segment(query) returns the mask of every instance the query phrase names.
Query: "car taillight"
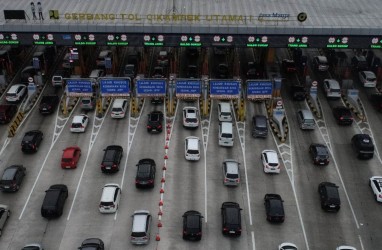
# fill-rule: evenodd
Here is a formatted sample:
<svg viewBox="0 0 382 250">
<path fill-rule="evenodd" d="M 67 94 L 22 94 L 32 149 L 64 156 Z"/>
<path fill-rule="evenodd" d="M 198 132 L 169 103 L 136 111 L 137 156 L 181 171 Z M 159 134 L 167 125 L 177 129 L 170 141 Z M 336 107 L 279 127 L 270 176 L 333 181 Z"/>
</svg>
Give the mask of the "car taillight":
<svg viewBox="0 0 382 250">
<path fill-rule="evenodd" d="M 146 236 L 144 236 L 143 239 L 148 239 L 148 237 Z"/>
<path fill-rule="evenodd" d="M 378 197 L 381 198 L 382 198 L 382 194 L 379 194 Z"/>
<path fill-rule="evenodd" d="M 149 125 L 146 126 L 148 127 L 146 128 L 151 129 L 151 126 Z"/>
<path fill-rule="evenodd" d="M 156 126 L 160 129 L 161 127 L 162 129 L 162 125 L 161 125 Z"/>
<path fill-rule="evenodd" d="M 227 182 L 229 180 L 226 178 L 224 178 L 224 182 Z"/>
<path fill-rule="evenodd" d="M 238 179 L 237 177 L 236 182 L 239 183 L 240 181 L 239 177 Z"/>
<path fill-rule="evenodd" d="M 135 240 L 135 237 L 131 236 L 131 239 L 134 240 Z"/>
<path fill-rule="evenodd" d="M 114 208 L 115 207 L 114 203 L 113 205 L 110 205 L 110 207 Z"/>
<path fill-rule="evenodd" d="M 341 120 L 345 119 L 341 116 L 340 119 Z"/>
<path fill-rule="evenodd" d="M 138 184 L 139 184 L 139 182 L 136 178 L 135 183 Z"/>
<path fill-rule="evenodd" d="M 225 227 L 224 226 L 223 231 L 227 231 L 229 230 Z"/>
<path fill-rule="evenodd" d="M 100 208 L 102 208 L 104 206 L 100 204 L 99 207 Z"/>
<path fill-rule="evenodd" d="M 279 165 L 275 168 L 280 169 L 280 165 Z"/>
<path fill-rule="evenodd" d="M 112 168 L 116 168 L 118 166 L 115 164 L 113 164 Z"/>
<path fill-rule="evenodd" d="M 154 182 L 154 180 L 150 180 L 148 181 L 150 184 Z"/>
</svg>

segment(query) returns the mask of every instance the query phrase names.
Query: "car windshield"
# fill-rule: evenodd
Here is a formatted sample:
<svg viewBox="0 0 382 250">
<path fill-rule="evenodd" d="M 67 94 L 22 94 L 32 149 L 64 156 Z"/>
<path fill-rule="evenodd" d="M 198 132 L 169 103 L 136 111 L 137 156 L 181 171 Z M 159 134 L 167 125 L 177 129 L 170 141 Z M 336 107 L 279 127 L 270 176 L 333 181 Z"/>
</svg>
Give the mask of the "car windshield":
<svg viewBox="0 0 382 250">
<path fill-rule="evenodd" d="M 193 123 L 197 122 L 197 118 L 186 118 L 186 122 Z"/>
<path fill-rule="evenodd" d="M 307 124 L 314 124 L 315 123 L 313 119 L 306 119 L 305 122 Z"/>
<path fill-rule="evenodd" d="M 113 204 L 113 202 L 101 202 L 101 206 L 112 206 Z"/>
<path fill-rule="evenodd" d="M 223 133 L 222 136 L 224 138 L 232 138 L 232 134 Z"/>
<path fill-rule="evenodd" d="M 6 96 L 11 97 L 15 97 L 16 95 L 16 93 L 7 93 Z"/>
<path fill-rule="evenodd" d="M 140 165 L 138 170 L 137 175 L 139 177 L 144 177 L 142 178 L 149 177 L 150 171 L 150 165 L 148 164 L 143 164 L 145 165 Z"/>
<path fill-rule="evenodd" d="M 74 128 L 81 128 L 82 124 L 80 123 L 73 123 L 72 126 Z"/>
<path fill-rule="evenodd" d="M 70 162 L 73 160 L 70 158 L 64 158 L 63 157 L 62 162 Z"/>
<path fill-rule="evenodd" d="M 189 154 L 197 154 L 200 152 L 197 150 L 188 149 L 187 152 Z"/>
<path fill-rule="evenodd" d="M 113 107 L 112 112 L 122 112 L 122 108 L 114 108 Z"/>
<path fill-rule="evenodd" d="M 110 162 L 114 161 L 114 156 L 116 151 L 112 150 L 108 150 L 105 155 L 104 162 Z"/>
<path fill-rule="evenodd" d="M 36 246 L 29 246 L 22 248 L 22 250 L 40 250 L 40 248 Z"/>
<path fill-rule="evenodd" d="M 226 177 L 230 179 L 234 179 L 238 178 L 238 174 L 227 173 Z"/>
<path fill-rule="evenodd" d="M 191 228 L 195 229 L 199 228 L 199 217 L 197 216 L 189 216 L 187 220 L 187 228 Z"/>
</svg>

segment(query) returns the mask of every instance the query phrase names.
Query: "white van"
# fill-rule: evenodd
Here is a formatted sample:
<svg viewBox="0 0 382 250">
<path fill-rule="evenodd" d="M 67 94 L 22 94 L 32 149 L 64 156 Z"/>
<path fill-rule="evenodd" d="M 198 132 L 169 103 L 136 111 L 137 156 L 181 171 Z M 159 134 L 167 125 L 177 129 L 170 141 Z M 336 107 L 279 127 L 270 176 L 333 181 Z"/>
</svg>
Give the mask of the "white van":
<svg viewBox="0 0 382 250">
<path fill-rule="evenodd" d="M 234 142 L 233 127 L 233 126 L 232 122 L 220 122 L 219 125 L 219 136 L 218 134 L 219 140 L 219 145 L 221 146 L 225 146 L 232 147 Z"/>
<path fill-rule="evenodd" d="M 232 121 L 232 116 L 231 107 L 230 103 L 226 102 L 220 102 L 218 105 L 218 117 L 219 121 L 226 122 L 228 122 Z"/>
<path fill-rule="evenodd" d="M 111 115 L 112 118 L 124 118 L 127 112 L 128 102 L 128 100 L 126 99 L 115 99 L 112 106 Z"/>
<path fill-rule="evenodd" d="M 298 121 L 301 129 L 306 130 L 311 130 L 315 129 L 316 124 L 312 113 L 310 110 L 304 109 L 302 110 L 298 110 L 297 115 Z"/>
<path fill-rule="evenodd" d="M 185 156 L 186 160 L 195 161 L 199 160 L 200 158 L 200 141 L 198 137 L 192 136 L 190 136 L 185 138 Z"/>
<path fill-rule="evenodd" d="M 133 220 L 132 225 L 131 240 L 130 240 L 132 244 L 139 245 L 148 244 L 150 239 L 150 230 L 152 218 L 148 210 L 138 210 L 136 211 L 135 211 L 133 215 L 132 214 Z"/>
<path fill-rule="evenodd" d="M 341 89 L 339 84 L 336 80 L 332 79 L 325 79 L 324 82 L 324 88 L 326 95 L 327 98 L 336 99 L 341 98 Z"/>
</svg>

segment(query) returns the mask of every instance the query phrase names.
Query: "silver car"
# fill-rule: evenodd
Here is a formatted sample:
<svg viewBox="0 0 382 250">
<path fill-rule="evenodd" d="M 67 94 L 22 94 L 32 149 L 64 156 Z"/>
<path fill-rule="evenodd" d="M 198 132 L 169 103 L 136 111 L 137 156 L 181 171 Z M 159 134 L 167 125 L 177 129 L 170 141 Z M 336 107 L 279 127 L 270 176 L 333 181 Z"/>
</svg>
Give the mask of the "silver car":
<svg viewBox="0 0 382 250">
<path fill-rule="evenodd" d="M 227 159 L 223 161 L 222 171 L 223 169 L 223 184 L 227 186 L 235 186 L 239 185 L 240 181 L 240 173 L 239 169 L 240 163 L 239 163 L 235 160 L 231 159 Z"/>
<path fill-rule="evenodd" d="M 0 204 L 0 237 L 2 234 L 2 232 L 5 225 L 10 215 L 10 211 L 8 206 L 6 205 L 4 205 Z"/>
<path fill-rule="evenodd" d="M 37 243 L 32 243 L 34 244 L 29 244 L 23 247 L 21 250 L 44 250 L 41 245 Z"/>
</svg>

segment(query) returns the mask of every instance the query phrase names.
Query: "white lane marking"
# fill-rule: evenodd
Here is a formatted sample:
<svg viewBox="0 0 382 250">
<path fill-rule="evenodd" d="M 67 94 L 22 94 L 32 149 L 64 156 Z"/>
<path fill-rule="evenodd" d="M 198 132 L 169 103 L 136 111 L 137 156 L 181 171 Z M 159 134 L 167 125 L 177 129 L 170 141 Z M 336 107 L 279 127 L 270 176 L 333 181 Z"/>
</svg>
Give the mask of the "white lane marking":
<svg viewBox="0 0 382 250">
<path fill-rule="evenodd" d="M 26 202 L 22 210 L 18 219 L 20 220 L 22 217 L 27 205 L 28 205 L 30 198 L 36 186 L 43 169 L 48 158 L 55 144 L 56 140 L 55 141 L 53 136 L 51 145 L 48 152 L 47 153 L 45 158 L 41 167 L 34 183 L 31 189 Z M 58 112 L 57 110 L 56 118 L 56 122 L 54 130 L 56 130 L 57 121 L 60 117 L 58 116 Z M 57 139 L 62 132 L 63 130 L 61 129 L 57 135 Z M 66 118 L 64 125 L 65 126 L 67 122 L 70 119 Z M 55 132 L 54 134 L 56 134 Z"/>
<path fill-rule="evenodd" d="M 358 237 L 361 247 L 362 250 L 364 250 L 363 241 L 362 243 L 362 238 L 359 234 Z"/>
<path fill-rule="evenodd" d="M 7 146 L 10 142 L 12 138 L 7 137 L 4 143 L 0 152 L 0 156 L 1 156 Z"/>
<path fill-rule="evenodd" d="M 255 242 L 254 231 L 251 231 L 252 245 L 252 249 L 255 250 L 256 249 L 255 244 Z"/>
<path fill-rule="evenodd" d="M 87 164 L 91 151 L 93 144 L 96 139 L 98 135 L 100 130 L 99 130 L 95 133 L 94 132 L 95 127 L 94 126 L 96 118 L 97 118 L 95 113 L 93 119 L 92 134 L 92 135 L 95 134 L 95 138 L 90 138 L 87 155 L 82 170 L 76 189 L 71 206 L 68 214 L 67 219 L 68 220 L 70 219 L 71 213 L 73 209 L 76 198 L 79 191 L 80 185 L 81 184 L 84 173 L 87 166 Z M 102 127 L 104 121 L 109 109 L 111 105 L 109 105 L 108 108 L 105 113 L 105 116 L 102 118 L 100 126 Z"/>
<path fill-rule="evenodd" d="M 336 171 L 339 177 L 339 179 L 343 188 L 345 195 L 349 205 L 352 215 L 356 225 L 357 229 L 359 229 L 359 224 L 355 214 L 354 209 L 351 202 L 346 188 L 343 180 L 334 155 L 332 150 L 331 143 L 331 138 L 329 134 L 329 133 L 325 135 L 327 136 L 329 141 L 327 142 L 325 141 L 324 136 L 321 132 L 321 130 L 319 130 L 324 140 L 328 146 L 328 149 L 330 153 L 332 156 L 333 162 L 335 166 Z M 325 121 L 324 112 L 322 115 L 323 120 Z M 323 122 L 325 125 L 326 127 L 326 124 L 327 123 Z"/>
<path fill-rule="evenodd" d="M 295 188 L 294 182 L 293 161 L 293 153 L 292 155 L 293 147 L 290 135 L 290 133 L 288 133 L 288 140 L 291 144 L 289 145 L 285 143 L 278 144 L 278 139 L 276 140 L 275 136 L 272 131 L 272 136 L 277 146 L 278 151 L 281 156 L 283 156 L 283 155 L 280 151 L 280 147 L 285 147 L 289 149 L 290 151 L 288 155 L 290 156 L 290 160 L 286 160 L 282 157 L 281 158 L 284 164 L 284 166 L 289 163 L 291 168 L 287 171 L 286 171 L 291 184 L 294 197 L 296 202 L 296 206 L 302 231 L 303 233 L 306 249 L 309 250 L 309 245 L 307 237 L 301 212 L 299 202 Z M 290 124 L 288 120 L 288 116 L 286 110 L 285 111 L 285 118 L 288 124 Z"/>
</svg>

